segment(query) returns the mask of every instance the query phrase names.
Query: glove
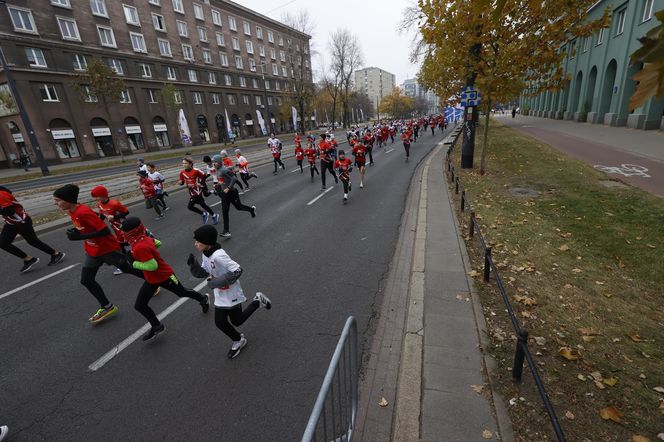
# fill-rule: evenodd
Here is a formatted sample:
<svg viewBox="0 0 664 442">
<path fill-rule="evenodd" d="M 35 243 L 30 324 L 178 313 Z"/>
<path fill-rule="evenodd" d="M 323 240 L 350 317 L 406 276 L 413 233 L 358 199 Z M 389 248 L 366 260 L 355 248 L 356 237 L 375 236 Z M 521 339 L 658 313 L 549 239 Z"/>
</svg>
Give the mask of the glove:
<svg viewBox="0 0 664 442">
<path fill-rule="evenodd" d="M 348 173 L 351 173 L 353 169 L 351 166 L 348 170 Z"/>
<path fill-rule="evenodd" d="M 162 243 L 161 241 L 155 238 L 154 239 L 154 243 L 156 248 L 157 248 L 161 247 Z"/>
<path fill-rule="evenodd" d="M 72 241 L 81 240 L 81 234 L 77 228 L 73 227 L 70 228 L 65 231 L 68 238 L 68 239 Z"/>
<path fill-rule="evenodd" d="M 206 270 L 202 268 L 200 264 L 194 256 L 193 254 L 190 254 L 187 260 L 187 263 L 190 269 L 192 276 L 199 278 L 206 278 L 210 275 Z"/>
</svg>

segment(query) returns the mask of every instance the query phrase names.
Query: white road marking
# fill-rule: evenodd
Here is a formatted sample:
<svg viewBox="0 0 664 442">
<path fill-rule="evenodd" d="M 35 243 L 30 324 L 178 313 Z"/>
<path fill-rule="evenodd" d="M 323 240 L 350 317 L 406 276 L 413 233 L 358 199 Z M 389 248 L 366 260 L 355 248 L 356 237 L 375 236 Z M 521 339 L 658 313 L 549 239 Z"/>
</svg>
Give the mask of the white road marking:
<svg viewBox="0 0 664 442">
<path fill-rule="evenodd" d="M 395 150 L 396 149 L 392 148 L 390 149 L 385 151 L 385 154 L 387 154 Z"/>
<path fill-rule="evenodd" d="M 76 263 L 61 269 L 53 273 L 40 278 L 29 283 L 19 287 L 0 295 L 0 299 L 2 299 L 20 291 L 24 289 L 39 283 L 45 280 L 64 272 L 73 268 L 74 267 L 79 265 L 81 263 Z"/>
<path fill-rule="evenodd" d="M 331 186 L 322 193 L 307 203 L 307 205 L 311 205 L 315 203 L 317 201 L 334 188 L 334 186 Z"/>
<path fill-rule="evenodd" d="M 151 327 L 148 322 L 135 332 L 110 350 L 97 360 L 88 366 L 89 370 L 96 371 L 103 367 L 107 363 L 130 345 L 148 331 Z M 183 304 L 190 298 L 182 297 L 172 304 L 157 316 L 160 321 L 170 314 Z M 203 281 L 192 290 L 198 291 L 207 284 L 207 281 Z M 209 302 L 213 302 L 212 298 Z"/>
<path fill-rule="evenodd" d="M 218 205 L 221 204 L 221 201 L 214 203 L 209 205 L 209 207 L 213 207 Z"/>
<path fill-rule="evenodd" d="M 298 168 L 289 172 L 292 173 L 300 171 L 300 169 Z M 311 166 L 307 165 L 307 166 L 303 166 L 303 169 L 305 169 Z"/>
</svg>

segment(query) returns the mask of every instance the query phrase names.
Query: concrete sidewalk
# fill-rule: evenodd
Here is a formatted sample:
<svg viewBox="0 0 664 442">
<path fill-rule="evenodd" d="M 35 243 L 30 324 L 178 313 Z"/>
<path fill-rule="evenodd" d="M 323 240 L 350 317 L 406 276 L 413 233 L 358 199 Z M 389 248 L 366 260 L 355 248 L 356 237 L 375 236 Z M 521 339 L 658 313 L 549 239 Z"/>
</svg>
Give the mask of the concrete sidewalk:
<svg viewBox="0 0 664 442">
<path fill-rule="evenodd" d="M 483 342 L 485 326 L 480 304 L 467 273 L 471 269 L 443 172 L 444 149 L 442 142 L 425 161 L 411 186 L 411 197 L 404 215 L 399 243 L 393 259 L 385 289 L 385 298 L 360 392 L 358 440 L 429 441 L 467 441 L 512 440 L 511 425 L 501 401 L 494 398 L 487 374 Z M 380 407 L 379 403 L 384 397 L 388 406 Z"/>
</svg>

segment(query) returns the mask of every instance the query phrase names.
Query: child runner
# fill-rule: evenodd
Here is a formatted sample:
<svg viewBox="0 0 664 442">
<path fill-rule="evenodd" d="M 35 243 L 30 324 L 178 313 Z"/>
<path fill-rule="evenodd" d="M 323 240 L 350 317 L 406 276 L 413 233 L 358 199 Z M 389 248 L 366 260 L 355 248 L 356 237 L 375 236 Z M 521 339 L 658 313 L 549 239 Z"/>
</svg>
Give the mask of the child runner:
<svg viewBox="0 0 664 442">
<path fill-rule="evenodd" d="M 91 190 L 91 196 L 97 201 L 97 205 L 99 216 L 102 220 L 108 220 L 111 227 L 120 246 L 122 253 L 127 253 L 125 248 L 126 244 L 121 227 L 125 217 L 129 214 L 129 210 L 121 203 L 118 200 L 109 198 L 108 191 L 104 186 L 98 185 Z M 113 274 L 117 276 L 123 273 L 121 269 L 116 267 Z"/>
<path fill-rule="evenodd" d="M 326 141 L 327 135 L 325 134 L 321 134 L 321 140 L 318 145 L 321 168 L 320 174 L 321 174 L 322 185 L 321 190 L 326 190 L 326 172 L 328 171 L 334 177 L 335 183 L 338 183 L 338 179 L 334 171 L 333 166 L 333 160 L 331 156 L 330 152 L 332 148 L 330 144 Z"/>
<path fill-rule="evenodd" d="M 210 214 L 214 225 L 218 223 L 218 216 L 205 202 L 203 195 L 203 186 L 206 176 L 201 170 L 193 167 L 193 160 L 189 157 L 185 157 L 182 162 L 184 170 L 180 171 L 179 178 L 179 185 L 186 184 L 190 195 L 190 199 L 187 207 L 190 210 L 202 216 L 203 224 L 207 223 Z M 195 205 L 201 206 L 205 211 L 198 209 Z"/>
<path fill-rule="evenodd" d="M 81 272 L 81 282 L 99 302 L 100 308 L 89 318 L 89 322 L 96 324 L 117 313 L 118 308 L 108 300 L 102 288 L 95 279 L 100 266 L 106 264 L 118 267 L 125 273 L 130 273 L 143 279 L 142 273 L 132 268 L 128 263 L 127 256 L 121 253 L 118 241 L 98 215 L 88 206 L 77 202 L 79 191 L 78 185 L 68 184 L 59 188 L 53 193 L 55 205 L 60 209 L 67 212 L 71 219 L 74 226 L 66 231 L 68 239 L 72 241 L 84 241 L 84 247 L 85 255 Z"/>
<path fill-rule="evenodd" d="M 355 160 L 355 164 L 358 169 L 360 173 L 360 188 L 363 188 L 363 181 L 365 173 L 366 157 L 367 149 L 360 141 L 356 141 L 350 144 L 353 146 L 352 153 Z"/>
<path fill-rule="evenodd" d="M 164 197 L 169 195 L 164 191 L 163 186 L 165 180 L 162 174 L 156 170 L 156 167 L 154 163 L 147 163 L 148 171 L 148 177 L 153 181 L 154 185 L 155 193 L 157 198 L 161 203 L 164 211 L 169 210 L 169 207 L 166 205 Z"/>
<path fill-rule="evenodd" d="M 410 131 L 411 130 L 407 129 L 402 133 L 402 139 L 404 147 L 406 154 L 406 161 L 410 160 L 409 159 L 410 141 L 411 143 L 410 136 Z"/>
<path fill-rule="evenodd" d="M 164 216 L 163 209 L 161 201 L 157 198 L 154 183 L 148 176 L 148 172 L 142 170 L 136 173 L 139 177 L 139 186 L 141 190 L 146 201 L 146 207 L 153 207 L 158 216 L 157 216 L 156 220 L 161 220 Z"/>
<path fill-rule="evenodd" d="M 161 243 L 150 237 L 140 219 L 135 217 L 127 217 L 122 224 L 124 235 L 131 247 L 132 268 L 142 271 L 145 281 L 139 291 L 135 304 L 135 309 L 149 321 L 151 328 L 143 337 L 142 341 L 150 341 L 166 330 L 148 304 L 153 295 L 158 288 L 162 287 L 181 297 L 186 297 L 194 299 L 200 303 L 203 313 L 207 313 L 210 305 L 208 296 L 186 288 L 180 283 L 173 270 L 162 258 L 157 250 Z"/>
<path fill-rule="evenodd" d="M 301 145 L 302 144 L 297 144 L 294 151 L 296 160 L 299 167 L 301 171 L 301 175 L 303 173 L 303 169 L 304 151 Z"/>
<path fill-rule="evenodd" d="M 221 150 L 220 153 L 222 161 L 222 163 L 221 163 L 224 167 L 228 168 L 233 175 L 236 176 L 235 169 L 236 162 L 234 162 L 231 158 L 230 159 L 226 150 Z M 238 180 L 236 180 L 236 183 L 239 187 L 243 194 L 244 192 L 244 187 L 242 183 Z"/>
<path fill-rule="evenodd" d="M 37 236 L 34 230 L 32 220 L 20 203 L 18 203 L 10 190 L 4 186 L 0 186 L 0 214 L 4 220 L 4 225 L 0 234 L 0 248 L 23 260 L 23 265 L 19 272 L 24 273 L 28 271 L 39 261 L 39 258 L 28 255 L 20 249 L 12 244 L 17 235 L 21 235 L 26 242 L 32 246 L 51 256 L 49 266 L 57 264 L 65 257 L 65 253 L 57 251 L 40 240 Z"/>
<path fill-rule="evenodd" d="M 338 157 L 334 164 L 334 169 L 337 169 L 339 172 L 339 178 L 341 179 L 344 191 L 343 203 L 346 204 L 348 199 L 348 192 L 352 190 L 350 179 L 350 173 L 352 170 L 352 163 L 350 159 L 345 157 L 345 153 L 343 150 L 339 150 Z"/>
<path fill-rule="evenodd" d="M 245 191 L 249 191 L 250 187 L 248 181 L 252 178 L 258 178 L 256 174 L 249 171 L 248 166 L 248 162 L 246 158 L 242 155 L 240 149 L 235 149 L 235 151 L 237 162 L 237 166 L 239 171 L 240 177 L 244 183 L 245 187 Z"/>
<path fill-rule="evenodd" d="M 267 144 L 272 154 L 274 163 L 274 170 L 273 174 L 277 175 L 278 167 L 276 166 L 280 165 L 285 170 L 285 166 L 281 160 L 281 156 L 282 144 L 279 139 L 275 137 L 274 133 L 271 133 L 269 138 Z"/>
<path fill-rule="evenodd" d="M 191 272 L 194 277 L 208 279 L 208 286 L 214 290 L 215 320 L 216 326 L 233 341 L 228 354 L 229 359 L 235 358 L 247 343 L 247 339 L 234 328 L 243 324 L 258 308 L 263 307 L 269 310 L 272 302 L 261 292 L 257 292 L 253 300 L 245 310 L 242 309 L 242 304 L 246 299 L 239 281 L 242 271 L 240 265 L 231 259 L 217 242 L 217 230 L 212 226 L 205 225 L 194 230 L 194 247 L 203 255 L 201 264 L 191 253 L 187 261 Z"/>
<path fill-rule="evenodd" d="M 213 160 L 217 169 L 218 185 L 217 193 L 220 195 L 222 204 L 222 216 L 224 228 L 221 236 L 227 238 L 231 236 L 229 229 L 229 211 L 231 203 L 238 211 L 249 211 L 253 219 L 256 215 L 256 206 L 250 206 L 243 205 L 240 199 L 238 190 L 234 187 L 237 182 L 235 175 L 232 170 L 223 165 L 223 160 L 221 155 L 214 155 Z"/>
<path fill-rule="evenodd" d="M 317 153 L 313 146 L 313 142 L 307 138 L 307 149 L 305 149 L 304 153 L 307 157 L 311 175 L 311 182 L 315 181 L 314 180 L 314 171 L 318 175 L 320 175 L 319 171 L 316 165 L 316 161 Z"/>
</svg>

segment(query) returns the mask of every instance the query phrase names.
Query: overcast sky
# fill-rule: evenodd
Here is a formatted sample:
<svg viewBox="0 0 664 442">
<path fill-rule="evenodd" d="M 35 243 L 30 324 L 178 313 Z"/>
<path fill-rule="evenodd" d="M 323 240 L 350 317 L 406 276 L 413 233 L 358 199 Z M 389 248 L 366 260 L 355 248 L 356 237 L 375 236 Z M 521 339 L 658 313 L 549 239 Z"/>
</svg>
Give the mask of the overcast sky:
<svg viewBox="0 0 664 442">
<path fill-rule="evenodd" d="M 358 37 L 364 57 L 364 67 L 372 66 L 381 68 L 395 75 L 398 86 L 407 78 L 414 78 L 419 67 L 410 63 L 409 56 L 412 38 L 416 30 L 411 31 L 408 35 L 399 33 L 395 30 L 402 18 L 404 8 L 410 4 L 412 0 L 328 0 L 323 2 L 315 0 L 233 0 L 237 3 L 280 21 L 284 12 L 297 13 L 302 10 L 308 10 L 315 24 L 315 30 L 312 37 L 312 46 L 321 56 L 326 57 L 329 34 L 339 28 L 347 28 Z M 312 59 L 316 71 L 317 59 Z"/>
</svg>

